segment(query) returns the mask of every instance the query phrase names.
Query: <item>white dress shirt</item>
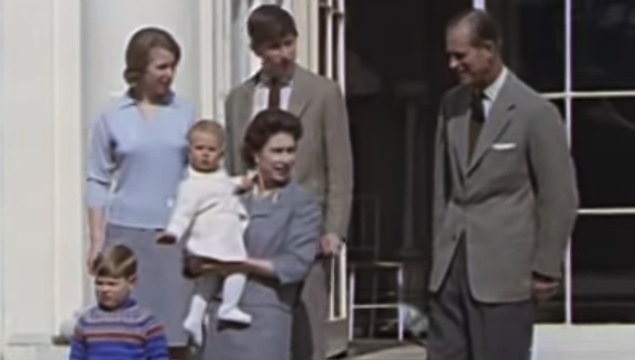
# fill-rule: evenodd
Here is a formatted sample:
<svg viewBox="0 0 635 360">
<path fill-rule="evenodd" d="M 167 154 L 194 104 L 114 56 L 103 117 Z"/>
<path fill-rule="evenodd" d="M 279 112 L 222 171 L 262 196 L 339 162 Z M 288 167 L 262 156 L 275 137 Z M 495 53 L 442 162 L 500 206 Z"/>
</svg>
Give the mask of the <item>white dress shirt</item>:
<svg viewBox="0 0 635 360">
<path fill-rule="evenodd" d="M 268 108 L 269 100 L 269 89 L 266 85 L 261 82 L 259 82 L 256 86 L 254 94 L 252 116 L 252 118 L 258 113 Z M 292 82 L 280 88 L 280 109 L 288 111 L 292 88 Z"/>
<path fill-rule="evenodd" d="M 486 121 L 487 120 L 494 102 L 498 96 L 504 84 L 508 74 L 507 68 L 503 67 L 503 68 L 499 75 L 494 82 L 487 87 L 483 92 L 483 108 Z"/>
</svg>

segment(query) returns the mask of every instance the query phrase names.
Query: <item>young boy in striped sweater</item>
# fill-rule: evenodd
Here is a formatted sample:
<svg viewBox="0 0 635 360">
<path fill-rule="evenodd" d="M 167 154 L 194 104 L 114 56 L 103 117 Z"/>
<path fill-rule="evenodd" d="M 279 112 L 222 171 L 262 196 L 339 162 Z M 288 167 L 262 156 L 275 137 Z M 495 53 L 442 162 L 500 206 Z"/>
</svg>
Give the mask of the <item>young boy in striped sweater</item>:
<svg viewBox="0 0 635 360">
<path fill-rule="evenodd" d="M 132 250 L 124 245 L 116 245 L 99 256 L 94 263 L 94 271 L 98 304 L 84 312 L 77 322 L 74 335 L 71 342 L 70 360 L 169 360 L 167 341 L 163 327 L 149 310 L 139 305 L 130 296 L 136 282 L 137 268 L 137 260 Z"/>
</svg>

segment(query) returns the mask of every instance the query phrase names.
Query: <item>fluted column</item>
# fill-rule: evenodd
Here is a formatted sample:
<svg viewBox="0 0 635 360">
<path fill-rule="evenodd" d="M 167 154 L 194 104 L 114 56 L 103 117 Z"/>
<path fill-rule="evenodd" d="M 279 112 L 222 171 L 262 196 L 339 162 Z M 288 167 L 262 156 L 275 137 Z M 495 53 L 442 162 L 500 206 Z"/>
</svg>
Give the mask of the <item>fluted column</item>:
<svg viewBox="0 0 635 360">
<path fill-rule="evenodd" d="M 0 289 L 0 349 L 5 360 L 49 358 L 53 360 L 64 356 L 51 347 L 51 338 L 60 319 L 82 301 L 83 210 L 82 201 L 82 145 L 83 123 L 81 119 L 80 58 L 80 0 L 37 0 L 23 1 L 1 0 L 0 5 Z"/>
</svg>

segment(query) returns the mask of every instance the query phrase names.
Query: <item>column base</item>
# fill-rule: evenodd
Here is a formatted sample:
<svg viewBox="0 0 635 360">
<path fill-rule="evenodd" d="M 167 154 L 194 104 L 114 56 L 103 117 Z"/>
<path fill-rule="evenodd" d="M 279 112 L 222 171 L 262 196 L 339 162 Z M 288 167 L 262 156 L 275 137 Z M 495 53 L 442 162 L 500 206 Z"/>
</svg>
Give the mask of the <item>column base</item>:
<svg viewBox="0 0 635 360">
<path fill-rule="evenodd" d="M 6 346 L 3 360 L 64 360 L 68 359 L 69 347 L 62 345 L 56 345 L 54 336 L 49 334 L 16 334 L 10 337 Z"/>
</svg>

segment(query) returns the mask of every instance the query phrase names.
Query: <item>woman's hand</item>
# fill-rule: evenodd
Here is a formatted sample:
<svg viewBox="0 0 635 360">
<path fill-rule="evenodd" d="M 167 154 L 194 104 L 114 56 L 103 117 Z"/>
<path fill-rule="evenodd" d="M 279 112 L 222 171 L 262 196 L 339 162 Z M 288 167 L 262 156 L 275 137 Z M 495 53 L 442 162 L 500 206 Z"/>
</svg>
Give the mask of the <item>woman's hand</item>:
<svg viewBox="0 0 635 360">
<path fill-rule="evenodd" d="M 94 276 L 94 263 L 105 244 L 106 237 L 106 224 L 104 212 L 102 209 L 96 208 L 90 208 L 88 214 L 89 240 L 89 247 L 86 259 L 86 265 L 88 276 Z"/>
<path fill-rule="evenodd" d="M 94 264 L 100 252 L 97 248 L 91 245 L 89 248 L 86 259 L 86 270 L 88 275 L 90 276 L 94 276 Z"/>
<path fill-rule="evenodd" d="M 322 237 L 320 244 L 321 246 L 322 255 L 329 257 L 338 255 L 340 253 L 343 243 L 341 239 L 335 234 L 327 234 Z"/>
<path fill-rule="evenodd" d="M 202 270 L 205 272 L 211 272 L 216 273 L 222 276 L 226 276 L 230 275 L 234 273 L 245 272 L 246 268 L 245 267 L 245 263 L 241 262 L 205 262 L 202 266 Z"/>
<path fill-rule="evenodd" d="M 246 192 L 251 190 L 254 186 L 254 182 L 252 178 L 246 175 L 241 178 L 237 187 L 238 191 L 242 192 Z"/>
</svg>

